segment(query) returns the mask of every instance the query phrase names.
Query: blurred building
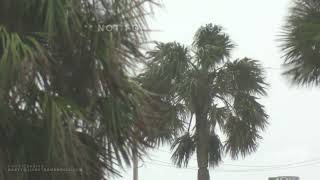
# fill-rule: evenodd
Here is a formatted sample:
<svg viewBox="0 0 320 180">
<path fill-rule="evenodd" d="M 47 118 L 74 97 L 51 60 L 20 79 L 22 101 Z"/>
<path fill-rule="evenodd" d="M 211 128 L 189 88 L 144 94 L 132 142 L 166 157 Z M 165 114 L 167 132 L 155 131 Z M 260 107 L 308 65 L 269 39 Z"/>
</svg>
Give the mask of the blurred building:
<svg viewBox="0 0 320 180">
<path fill-rule="evenodd" d="M 300 180 L 300 178 L 296 176 L 281 176 L 277 177 L 271 177 L 267 180 Z"/>
</svg>

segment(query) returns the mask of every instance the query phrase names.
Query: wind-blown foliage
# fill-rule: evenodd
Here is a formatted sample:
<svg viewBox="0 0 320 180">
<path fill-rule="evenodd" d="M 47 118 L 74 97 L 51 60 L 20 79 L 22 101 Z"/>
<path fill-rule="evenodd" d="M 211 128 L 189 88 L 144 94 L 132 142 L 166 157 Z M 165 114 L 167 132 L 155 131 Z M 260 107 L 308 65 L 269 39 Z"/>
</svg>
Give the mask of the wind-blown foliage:
<svg viewBox="0 0 320 180">
<path fill-rule="evenodd" d="M 59 179 L 105 179 L 107 175 L 119 173 L 119 167 L 130 164 L 133 146 L 138 149 L 138 155 L 143 153 L 144 149 L 171 137 L 166 128 L 176 117 L 171 115 L 174 110 L 158 100 L 156 96 L 143 89 L 128 76 L 128 71 L 143 58 L 140 52 L 140 46 L 146 39 L 147 24 L 144 15 L 148 13 L 146 6 L 156 4 L 150 0 L 47 0 L 0 0 L 0 179 L 16 180 Z M 81 168 L 82 171 L 70 172 L 30 173 L 8 172 L 8 165 L 32 164 L 43 165 L 49 168 Z M 101 26 L 116 25 L 124 27 L 139 27 L 140 31 L 123 28 L 102 31 L 97 27 Z M 160 116 L 159 112 L 166 112 Z"/>
<path fill-rule="evenodd" d="M 295 0 L 285 24 L 283 33 L 282 34 L 281 43 L 282 43 L 281 47 L 284 54 L 284 65 L 287 70 L 283 73 L 286 75 L 295 83 L 299 85 L 318 85 L 320 81 L 320 2 L 317 0 Z"/>
<path fill-rule="evenodd" d="M 209 24 L 200 28 L 196 34 L 191 49 L 176 42 L 168 43 L 157 43 L 155 50 L 149 52 L 150 59 L 147 62 L 145 71 L 138 77 L 145 88 L 151 91 L 162 95 L 162 101 L 182 108 L 176 115 L 184 118 L 181 120 L 186 124 L 183 135 L 177 139 L 172 145 L 173 154 L 172 157 L 173 162 L 179 167 L 186 166 L 194 153 L 197 152 L 198 168 L 198 180 L 209 180 L 208 165 L 213 167 L 217 166 L 222 160 L 222 156 L 229 153 L 232 158 L 236 158 L 240 155 L 245 156 L 255 151 L 261 138 L 260 133 L 267 127 L 267 114 L 265 113 L 263 105 L 259 104 L 258 97 L 266 95 L 266 84 L 263 69 L 258 61 L 247 58 L 230 61 L 230 54 L 234 47 L 228 35 L 223 32 L 221 27 Z M 223 141 L 218 137 L 221 131 L 226 139 Z"/>
</svg>

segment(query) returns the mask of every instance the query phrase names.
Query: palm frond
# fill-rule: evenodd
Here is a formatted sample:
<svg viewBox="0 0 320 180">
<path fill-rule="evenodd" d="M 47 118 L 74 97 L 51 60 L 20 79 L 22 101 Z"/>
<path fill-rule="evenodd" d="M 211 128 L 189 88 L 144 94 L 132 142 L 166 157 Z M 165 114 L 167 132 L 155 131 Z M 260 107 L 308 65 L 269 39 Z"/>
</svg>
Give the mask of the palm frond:
<svg viewBox="0 0 320 180">
<path fill-rule="evenodd" d="M 256 60 L 252 60 L 247 58 L 236 60 L 232 62 L 227 62 L 222 69 L 219 70 L 217 79 L 217 83 L 219 85 L 218 94 L 220 91 L 222 95 L 224 93 L 231 94 L 235 94 L 239 92 L 243 92 L 251 94 L 266 95 L 266 89 L 268 85 L 265 81 L 265 75 L 263 69 L 260 64 Z"/>
<path fill-rule="evenodd" d="M 173 143 L 171 147 L 171 150 L 175 151 L 174 152 L 171 158 L 175 164 L 179 167 L 185 166 L 186 167 L 188 165 L 189 161 L 194 153 L 196 149 L 196 145 L 194 137 L 192 136 L 188 133 L 186 133 L 186 134 L 176 139 Z"/>
<path fill-rule="evenodd" d="M 256 101 L 256 97 L 245 94 L 238 94 L 234 100 L 234 104 L 235 114 L 228 119 L 222 131 L 226 134 L 227 138 L 225 145 L 226 151 L 231 154 L 232 158 L 237 158 L 239 154 L 246 157 L 246 155 L 256 151 L 260 138 L 261 140 L 260 132 L 263 131 L 268 123 L 267 120 L 268 116 L 265 112 L 262 105 Z"/>
<path fill-rule="evenodd" d="M 233 105 L 237 115 L 241 118 L 241 120 L 245 121 L 249 123 L 251 127 L 260 130 L 264 130 L 267 124 L 268 124 L 266 118 L 267 120 L 268 115 L 266 114 L 264 110 L 264 106 L 257 102 L 257 98 L 253 96 L 246 94 L 238 94 L 234 99 L 234 103 Z"/>
<path fill-rule="evenodd" d="M 221 143 L 220 139 L 217 134 L 211 133 L 209 137 L 208 155 L 209 155 L 208 161 L 210 166 L 214 168 L 215 167 L 219 165 L 222 160 L 223 150 L 224 150 L 222 142 Z"/>
<path fill-rule="evenodd" d="M 216 126 L 217 124 L 221 130 L 222 129 L 223 129 L 227 119 L 231 116 L 233 111 L 229 109 L 231 108 L 227 106 L 219 107 L 218 107 L 215 105 L 213 106 L 211 106 L 209 112 L 208 117 L 209 115 L 210 130 L 213 131 L 215 130 Z"/>
<path fill-rule="evenodd" d="M 197 61 L 204 67 L 211 67 L 220 63 L 229 58 L 231 50 L 236 46 L 232 43 L 228 35 L 222 31 L 222 27 L 217 25 L 207 24 L 207 25 L 200 27 L 196 34 L 194 38 L 193 45 L 197 57 Z"/>
<path fill-rule="evenodd" d="M 284 63 L 285 70 L 284 75 L 288 77 L 295 83 L 299 85 L 318 85 L 320 81 L 319 80 L 320 75 L 319 71 L 320 67 L 320 55 L 319 51 L 320 45 L 320 19 L 319 21 L 320 13 L 320 5 L 319 1 L 313 0 L 295 0 L 293 6 L 287 19 L 280 38 L 281 44 L 281 50 L 283 51 Z"/>
<path fill-rule="evenodd" d="M 141 44 L 147 39 L 147 25 L 144 15 L 146 11 L 146 5 L 153 5 L 153 0 L 121 0 L 117 1 L 103 0 L 94 1 L 84 0 L 39 0 L 2 0 L 0 5 L 0 112 L 2 117 L 0 122 L 1 138 L 0 149 L 1 167 L 11 164 L 27 164 L 38 163 L 58 167 L 83 167 L 83 174 L 77 173 L 69 175 L 63 173 L 55 178 L 66 179 L 105 179 L 107 175 L 119 174 L 119 168 L 131 163 L 131 150 L 134 144 L 138 144 L 138 155 L 145 153 L 144 148 L 152 146 L 154 142 L 150 140 L 155 135 L 145 125 L 151 121 L 158 125 L 162 123 L 160 115 L 156 113 L 157 104 L 155 100 L 151 101 L 150 93 L 145 91 L 129 78 L 129 69 L 135 64 L 142 61 Z M 124 28 L 111 31 L 99 31 L 95 28 L 86 28 L 87 25 L 105 25 L 116 24 L 120 26 L 138 26 L 141 31 L 129 31 Z M 41 174 L 36 176 L 14 177 L 12 179 L 51 179 L 53 174 Z M 7 179 L 8 175 L 0 169 L 0 177 Z"/>
<path fill-rule="evenodd" d="M 259 140 L 262 138 L 255 129 L 250 127 L 250 126 L 247 122 L 243 121 L 239 118 L 234 116 L 229 119 L 227 123 L 226 122 L 225 132 L 228 137 L 225 143 L 225 148 L 226 152 L 230 154 L 233 159 L 237 159 L 240 155 L 244 157 L 245 156 L 256 151 L 258 146 Z"/>
<path fill-rule="evenodd" d="M 150 90 L 159 94 L 170 94 L 170 91 L 174 91 L 170 88 L 176 87 L 172 85 L 182 82 L 189 67 L 189 62 L 190 57 L 188 53 L 188 49 L 182 45 L 175 42 L 171 43 L 157 43 L 155 50 L 148 52 L 150 59 L 147 63 L 147 66 L 144 74 L 141 75 L 142 80 L 145 87 Z"/>
</svg>

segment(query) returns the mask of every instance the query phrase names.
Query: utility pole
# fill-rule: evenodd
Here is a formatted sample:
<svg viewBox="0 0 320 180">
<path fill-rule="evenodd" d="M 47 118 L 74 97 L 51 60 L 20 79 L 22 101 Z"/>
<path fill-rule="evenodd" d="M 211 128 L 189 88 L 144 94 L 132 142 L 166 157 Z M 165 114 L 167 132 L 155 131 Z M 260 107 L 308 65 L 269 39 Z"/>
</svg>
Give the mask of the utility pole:
<svg viewBox="0 0 320 180">
<path fill-rule="evenodd" d="M 132 153 L 133 157 L 132 161 L 133 159 L 133 180 L 138 180 L 138 161 L 137 148 L 135 147 L 133 147 Z"/>
</svg>

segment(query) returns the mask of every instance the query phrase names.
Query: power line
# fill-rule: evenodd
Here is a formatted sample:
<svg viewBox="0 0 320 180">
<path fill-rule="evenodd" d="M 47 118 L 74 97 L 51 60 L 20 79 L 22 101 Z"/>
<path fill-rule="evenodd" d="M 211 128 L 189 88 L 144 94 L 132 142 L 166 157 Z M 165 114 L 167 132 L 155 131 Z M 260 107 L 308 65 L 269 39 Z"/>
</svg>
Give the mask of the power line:
<svg viewBox="0 0 320 180">
<path fill-rule="evenodd" d="M 285 167 L 278 167 L 268 168 L 252 169 L 236 170 L 221 170 L 218 172 L 222 171 L 220 172 L 228 172 L 239 173 L 256 172 L 263 172 L 274 171 L 278 171 L 290 169 L 305 167 L 313 166 L 318 165 L 320 164 L 320 161 L 316 162 L 300 165 Z"/>
<path fill-rule="evenodd" d="M 283 170 L 296 168 L 312 166 L 320 164 L 320 161 L 318 161 L 316 162 L 311 163 L 295 166 L 289 167 L 275 168 L 277 167 L 272 168 L 256 169 L 246 169 L 234 170 L 220 169 L 216 169 L 215 172 L 228 173 L 243 173 L 260 172 L 276 171 Z M 147 162 L 153 165 L 161 166 L 163 167 L 176 168 L 178 168 L 170 163 L 162 161 L 155 160 L 153 160 L 161 163 L 153 162 Z M 190 166 L 182 169 L 193 170 L 199 170 L 197 169 L 199 168 Z"/>
<path fill-rule="evenodd" d="M 275 168 L 289 166 L 298 165 L 306 163 L 308 163 L 316 161 L 320 161 L 320 158 L 318 158 L 314 159 L 307 160 L 291 163 L 286 164 L 282 164 L 266 165 L 239 165 L 224 163 L 223 165 L 231 166 L 240 167 L 254 167 L 269 168 Z"/>
<path fill-rule="evenodd" d="M 181 169 L 193 170 L 197 170 L 199 168 L 190 166 L 189 167 L 179 168 L 170 163 L 164 162 L 160 162 L 160 163 L 149 161 L 145 161 L 145 162 L 150 164 L 155 165 L 166 167 Z"/>
<path fill-rule="evenodd" d="M 294 163 L 285 164 L 279 165 L 260 166 L 256 166 L 252 165 L 251 166 L 239 165 L 233 165 L 229 164 L 232 166 L 241 167 L 250 167 L 259 168 L 257 169 L 248 169 L 251 170 L 263 170 L 267 169 L 267 170 L 271 169 L 280 168 L 291 168 L 307 166 L 311 165 L 320 164 L 320 159 L 313 159 L 311 160 L 307 160 Z M 168 162 L 157 160 L 152 159 L 152 161 L 154 161 L 171 165 L 173 164 Z M 194 168 L 196 168 L 195 166 Z"/>
<path fill-rule="evenodd" d="M 290 163 L 282 164 L 264 165 L 241 165 L 225 163 L 221 164 L 224 166 L 240 167 L 251 168 L 258 168 L 256 169 L 248 169 L 251 170 L 270 170 L 282 168 L 292 168 L 301 167 L 305 166 L 312 165 L 320 164 L 320 158 L 316 158 L 312 159 L 301 161 Z M 171 163 L 163 161 L 158 160 L 154 160 L 152 161 L 157 161 L 162 163 L 171 164 Z M 157 150 L 168 153 L 172 153 L 171 152 L 160 149 Z M 193 158 L 193 160 L 197 160 L 195 159 Z M 237 169 L 236 171 L 238 171 Z"/>
</svg>

